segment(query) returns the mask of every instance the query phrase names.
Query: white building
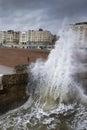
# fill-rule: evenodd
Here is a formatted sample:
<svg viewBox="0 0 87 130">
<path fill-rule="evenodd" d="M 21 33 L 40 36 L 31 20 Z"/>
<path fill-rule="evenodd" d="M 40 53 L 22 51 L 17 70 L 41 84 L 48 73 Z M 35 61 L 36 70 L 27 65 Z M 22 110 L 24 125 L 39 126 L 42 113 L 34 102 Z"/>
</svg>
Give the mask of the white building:
<svg viewBox="0 0 87 130">
<path fill-rule="evenodd" d="M 67 32 L 69 29 L 72 29 L 74 35 L 74 39 L 73 39 L 75 43 L 75 45 L 76 43 L 78 47 L 79 46 L 81 48 L 87 48 L 87 22 L 81 22 L 83 23 L 78 23 L 70 25 L 65 27 Z M 72 37 L 72 36 L 71 35 L 71 37 Z"/>
<path fill-rule="evenodd" d="M 6 38 L 7 32 L 5 31 L 0 31 L 0 44 L 5 43 L 6 43 Z"/>
<path fill-rule="evenodd" d="M 19 44 L 26 44 L 28 40 L 28 36 L 26 31 L 22 32 L 20 32 L 19 35 Z"/>
<path fill-rule="evenodd" d="M 40 43 L 41 45 L 41 43 L 45 45 L 46 44 L 51 44 L 52 42 L 52 36 L 51 32 L 47 31 L 42 31 L 44 30 L 40 29 L 35 31 L 33 30 L 29 30 L 28 33 L 28 42 L 31 43 Z"/>
</svg>

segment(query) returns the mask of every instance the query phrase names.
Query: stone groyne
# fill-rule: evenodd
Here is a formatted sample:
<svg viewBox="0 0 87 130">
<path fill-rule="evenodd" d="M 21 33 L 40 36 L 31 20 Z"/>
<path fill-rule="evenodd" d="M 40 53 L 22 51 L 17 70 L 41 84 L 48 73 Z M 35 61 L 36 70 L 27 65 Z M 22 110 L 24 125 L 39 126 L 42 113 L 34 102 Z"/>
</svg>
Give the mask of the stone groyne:
<svg viewBox="0 0 87 130">
<path fill-rule="evenodd" d="M 2 81 L 1 81 L 4 88 L 8 88 L 8 86 L 14 85 L 18 85 L 27 84 L 28 80 L 28 74 L 26 73 L 17 73 L 19 74 L 15 74 L 3 75 L 2 77 Z"/>
<path fill-rule="evenodd" d="M 4 112 L 5 113 L 10 110 L 16 108 L 20 106 L 24 103 L 25 103 L 28 98 L 28 95 L 26 93 L 26 88 L 28 81 L 28 74 L 26 73 L 18 73 L 20 74 L 15 74 L 3 75 L 1 78 L 0 93 L 0 114 L 1 116 Z"/>
<path fill-rule="evenodd" d="M 0 81 L 1 85 L 0 83 L 0 115 L 2 115 L 2 114 L 7 112 L 8 111 L 18 107 L 22 105 L 26 102 L 29 97 L 26 92 L 28 80 L 29 79 L 28 74 L 28 73 L 17 73 L 13 74 L 3 75 L 0 79 L 1 83 Z M 87 71 L 83 71 L 85 72 L 79 72 L 74 75 L 73 75 L 77 83 L 82 86 L 85 91 L 86 95 L 87 93 Z"/>
</svg>

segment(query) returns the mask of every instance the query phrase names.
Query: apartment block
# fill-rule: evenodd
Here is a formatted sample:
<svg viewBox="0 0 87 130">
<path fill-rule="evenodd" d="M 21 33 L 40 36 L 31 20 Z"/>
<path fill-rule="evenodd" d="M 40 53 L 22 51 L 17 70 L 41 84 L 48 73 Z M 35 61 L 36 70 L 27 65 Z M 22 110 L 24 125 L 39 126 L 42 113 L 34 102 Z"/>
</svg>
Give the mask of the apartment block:
<svg viewBox="0 0 87 130">
<path fill-rule="evenodd" d="M 47 44 L 51 44 L 52 42 L 52 36 L 51 32 L 47 31 L 44 31 L 41 29 L 37 30 L 36 31 L 34 30 L 29 30 L 28 33 L 28 43 L 34 43 L 37 44 L 35 43 L 45 44 L 43 45 Z"/>
<path fill-rule="evenodd" d="M 19 42 L 19 32 L 16 32 L 12 30 L 8 30 L 7 32 L 6 39 L 6 43 L 8 44 L 12 44 L 12 45 L 20 43 Z"/>
<path fill-rule="evenodd" d="M 65 28 L 67 32 L 70 28 L 72 31 L 74 36 L 74 40 L 73 38 L 75 44 L 80 48 L 87 48 L 87 22 L 83 22 L 81 23 L 72 24 L 70 25 L 65 27 Z"/>
<path fill-rule="evenodd" d="M 6 33 L 7 35 L 6 31 L 0 31 L 0 44 L 3 44 L 4 43 L 5 45 L 6 41 Z"/>
<path fill-rule="evenodd" d="M 81 48 L 87 48 L 87 22 L 83 22 L 85 23 L 77 23 L 72 26 L 73 31 L 74 29 L 75 35 L 75 41 L 80 47 Z"/>
<path fill-rule="evenodd" d="M 13 43 L 15 44 L 19 44 L 19 32 L 14 32 L 13 35 Z"/>
<path fill-rule="evenodd" d="M 11 46 L 9 47 L 14 46 L 14 48 L 17 44 L 17 48 L 19 44 L 19 48 L 21 46 L 21 47 L 26 48 L 26 47 L 29 48 L 52 48 L 56 40 L 56 36 L 51 34 L 51 32 L 46 30 L 40 29 L 39 30 L 35 30 L 23 31 L 17 32 L 13 30 L 4 31 L 0 31 L 0 44 L 2 45 L 4 42 L 6 45 L 7 46 Z M 24 45 L 25 46 L 22 46 L 20 45 Z"/>
<path fill-rule="evenodd" d="M 28 39 L 27 32 L 28 31 L 23 31 L 25 32 L 20 32 L 19 37 L 19 44 L 27 44 Z"/>
</svg>

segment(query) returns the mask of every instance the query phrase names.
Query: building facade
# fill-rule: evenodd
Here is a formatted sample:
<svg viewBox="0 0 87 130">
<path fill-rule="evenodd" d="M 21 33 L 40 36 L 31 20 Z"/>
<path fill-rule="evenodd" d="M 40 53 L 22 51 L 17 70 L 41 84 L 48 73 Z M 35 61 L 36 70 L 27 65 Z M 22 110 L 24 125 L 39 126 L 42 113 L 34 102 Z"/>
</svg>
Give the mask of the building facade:
<svg viewBox="0 0 87 130">
<path fill-rule="evenodd" d="M 6 38 L 7 32 L 5 31 L 0 31 L 0 44 L 5 44 L 6 42 Z"/>
<path fill-rule="evenodd" d="M 20 43 L 19 42 L 19 32 L 16 32 L 12 30 L 8 30 L 6 36 L 6 43 L 8 44 L 12 44 L 12 45 Z"/>
<path fill-rule="evenodd" d="M 43 44 L 44 45 L 53 43 L 52 42 L 52 36 L 51 32 L 47 31 L 42 31 L 44 30 L 40 29 L 35 31 L 33 30 L 29 30 L 28 33 L 28 43 L 31 43 L 29 44 L 33 43 L 37 44 L 35 43 L 39 44 Z"/>
<path fill-rule="evenodd" d="M 19 32 L 14 32 L 13 35 L 13 43 L 15 44 L 19 44 Z"/>
<path fill-rule="evenodd" d="M 4 46 L 14 47 L 33 48 L 45 49 L 48 48 L 53 48 L 53 45 L 56 40 L 55 37 L 55 35 L 52 35 L 50 31 L 46 31 L 45 29 L 45 31 L 42 29 L 38 29 L 40 30 L 35 30 L 23 31 L 17 32 L 13 30 L 4 31 L 0 31 L 0 44 L 4 44 L 2 43 L 7 44 Z"/>
<path fill-rule="evenodd" d="M 75 41 L 80 47 L 81 48 L 87 48 L 87 23 L 85 22 L 83 23 L 77 23 L 72 26 L 73 31 L 74 29 L 75 35 Z"/>
<path fill-rule="evenodd" d="M 68 25 L 70 26 L 65 27 L 67 31 L 70 29 L 72 30 L 74 36 L 74 40 L 73 38 L 75 44 L 80 48 L 87 48 L 87 22 L 81 22 L 83 23 L 79 23 Z"/>
<path fill-rule="evenodd" d="M 28 39 L 27 32 L 25 30 L 24 32 L 20 32 L 19 35 L 19 44 L 27 44 Z"/>
</svg>

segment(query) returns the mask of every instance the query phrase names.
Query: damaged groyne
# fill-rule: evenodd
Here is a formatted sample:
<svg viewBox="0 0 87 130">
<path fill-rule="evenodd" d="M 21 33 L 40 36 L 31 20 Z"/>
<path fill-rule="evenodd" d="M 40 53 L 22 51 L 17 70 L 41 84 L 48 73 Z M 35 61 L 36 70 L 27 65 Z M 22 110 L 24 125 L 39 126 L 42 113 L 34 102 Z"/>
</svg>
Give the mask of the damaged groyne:
<svg viewBox="0 0 87 130">
<path fill-rule="evenodd" d="M 28 95 L 26 93 L 26 88 L 28 81 L 28 74 L 26 73 L 18 73 L 14 74 L 2 75 L 1 79 L 0 80 L 1 81 L 0 84 L 0 115 L 12 109 L 16 108 L 20 106 L 24 103 L 25 103 L 28 98 Z"/>
</svg>

